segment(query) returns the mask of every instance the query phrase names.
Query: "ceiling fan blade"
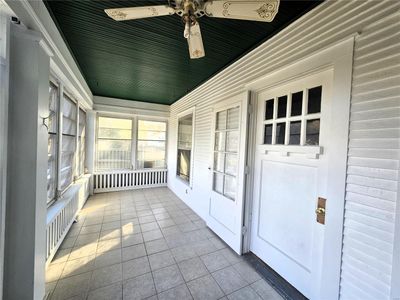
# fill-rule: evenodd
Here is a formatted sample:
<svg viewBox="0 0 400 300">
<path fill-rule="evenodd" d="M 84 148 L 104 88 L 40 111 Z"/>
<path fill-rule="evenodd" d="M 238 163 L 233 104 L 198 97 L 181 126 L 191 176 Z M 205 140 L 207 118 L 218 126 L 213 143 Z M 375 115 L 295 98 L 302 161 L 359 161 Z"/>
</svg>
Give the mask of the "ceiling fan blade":
<svg viewBox="0 0 400 300">
<path fill-rule="evenodd" d="M 187 37 L 188 44 L 189 48 L 190 57 L 191 59 L 195 59 L 200 58 L 205 56 L 205 52 L 204 48 L 201 34 L 200 27 L 198 23 L 195 24 L 190 26 L 189 33 Z"/>
<path fill-rule="evenodd" d="M 156 6 L 132 7 L 123 8 L 107 9 L 104 10 L 107 15 L 113 19 L 117 21 L 123 21 L 128 20 L 145 18 L 163 16 L 167 15 L 171 15 L 175 13 L 174 9 L 166 5 L 158 5 Z"/>
<path fill-rule="evenodd" d="M 247 20 L 255 21 L 270 22 L 273 20 L 277 13 L 279 8 L 280 0 L 265 0 L 253 1 L 245 0 L 241 1 L 237 0 L 233 0 L 229 1 L 225 0 L 206 1 L 204 8 L 205 14 L 210 17 Z"/>
</svg>

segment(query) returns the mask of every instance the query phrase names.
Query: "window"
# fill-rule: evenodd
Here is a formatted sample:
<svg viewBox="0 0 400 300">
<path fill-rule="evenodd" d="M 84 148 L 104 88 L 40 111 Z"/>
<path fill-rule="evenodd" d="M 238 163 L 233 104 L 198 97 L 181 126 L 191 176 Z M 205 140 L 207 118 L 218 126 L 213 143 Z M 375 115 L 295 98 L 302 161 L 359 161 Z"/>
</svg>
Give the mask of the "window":
<svg viewBox="0 0 400 300">
<path fill-rule="evenodd" d="M 96 170 L 132 169 L 131 157 L 132 143 L 132 120 L 128 119 L 105 117 L 99 117 L 98 120 L 97 145 L 96 150 Z"/>
<path fill-rule="evenodd" d="M 86 139 L 85 141 L 86 135 L 86 113 L 80 107 L 79 112 L 79 122 L 78 143 L 78 149 L 79 161 L 78 174 L 82 176 L 85 172 L 85 153 Z"/>
<path fill-rule="evenodd" d="M 213 190 L 233 200 L 236 198 L 236 181 L 238 162 L 239 138 L 239 119 L 240 111 L 239 107 L 234 107 L 217 113 L 216 118 L 214 154 L 213 177 Z"/>
<path fill-rule="evenodd" d="M 47 203 L 48 203 L 55 199 L 57 194 L 57 173 L 58 137 L 58 102 L 58 93 L 59 91 L 57 86 L 50 82 L 49 89 L 49 107 L 48 130 L 48 158 L 47 181 Z"/>
<path fill-rule="evenodd" d="M 62 139 L 61 160 L 60 183 L 60 188 L 63 192 L 72 182 L 74 174 L 75 166 L 76 135 L 77 131 L 77 108 L 76 103 L 71 100 L 68 96 L 64 94 L 62 100 L 63 109 L 62 110 L 63 114 L 62 129 Z"/>
<path fill-rule="evenodd" d="M 193 114 L 191 114 L 183 117 L 179 118 L 178 123 L 178 130 L 177 153 L 177 176 L 186 181 L 190 184 L 191 168 L 192 147 L 193 133 Z"/>
<path fill-rule="evenodd" d="M 296 91 L 287 95 L 280 95 L 273 99 L 269 99 L 265 101 L 264 140 L 264 144 L 286 145 L 319 146 L 320 116 L 321 110 L 322 86 L 318 86 L 300 91 Z"/>
<path fill-rule="evenodd" d="M 138 127 L 137 150 L 137 169 L 150 168 L 165 168 L 165 161 L 166 157 L 165 153 L 166 145 L 166 122 L 158 121 L 138 120 Z"/>
</svg>

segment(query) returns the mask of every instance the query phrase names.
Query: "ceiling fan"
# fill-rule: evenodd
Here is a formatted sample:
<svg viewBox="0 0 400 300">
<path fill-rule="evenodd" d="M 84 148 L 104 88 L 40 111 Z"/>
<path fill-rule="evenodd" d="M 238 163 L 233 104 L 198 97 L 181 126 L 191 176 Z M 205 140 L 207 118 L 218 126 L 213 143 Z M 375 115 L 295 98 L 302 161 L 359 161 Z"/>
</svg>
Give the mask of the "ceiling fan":
<svg viewBox="0 0 400 300">
<path fill-rule="evenodd" d="M 105 9 L 105 13 L 114 20 L 121 21 L 171 15 L 176 14 L 181 17 L 184 25 L 184 36 L 188 42 L 190 57 L 192 59 L 204 57 L 205 53 L 198 19 L 204 16 L 211 17 L 234 19 L 268 22 L 272 22 L 278 11 L 280 0 L 241 0 L 169 0 L 169 5 L 163 5 L 136 7 L 132 7 Z"/>
</svg>

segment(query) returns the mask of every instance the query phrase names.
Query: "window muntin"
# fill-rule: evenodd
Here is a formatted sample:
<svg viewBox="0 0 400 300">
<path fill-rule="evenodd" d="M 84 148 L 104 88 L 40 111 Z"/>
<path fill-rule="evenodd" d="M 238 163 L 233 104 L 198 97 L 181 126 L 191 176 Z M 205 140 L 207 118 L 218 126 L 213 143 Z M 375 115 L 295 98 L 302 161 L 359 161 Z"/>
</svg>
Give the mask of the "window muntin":
<svg viewBox="0 0 400 300">
<path fill-rule="evenodd" d="M 79 176 L 83 175 L 85 172 L 85 162 L 86 156 L 85 158 L 86 138 L 86 115 L 85 111 L 80 108 L 79 111 L 79 121 L 78 142 L 78 150 L 79 160 L 78 172 Z"/>
<path fill-rule="evenodd" d="M 58 117 L 59 105 L 58 96 L 59 90 L 57 86 L 50 82 L 49 87 L 49 107 L 48 130 L 48 157 L 47 180 L 47 203 L 49 203 L 56 198 L 57 192 L 57 166 L 58 158 L 57 160 L 58 152 Z"/>
<path fill-rule="evenodd" d="M 63 123 L 62 124 L 62 137 L 61 158 L 60 187 L 61 191 L 63 191 L 72 183 L 74 174 L 75 166 L 76 137 L 77 129 L 77 108 L 76 103 L 71 100 L 68 96 L 64 94 L 62 100 Z"/>
<path fill-rule="evenodd" d="M 193 134 L 193 114 L 189 114 L 178 119 L 178 130 L 177 153 L 177 176 L 186 182 L 190 183 L 191 171 L 192 146 Z"/>
<path fill-rule="evenodd" d="M 96 155 L 96 170 L 100 171 L 111 170 L 132 169 L 132 120 L 120 118 L 104 117 L 99 116 L 98 121 Z"/>
<path fill-rule="evenodd" d="M 138 120 L 137 149 L 136 167 L 139 169 L 154 168 L 165 168 L 166 150 L 166 122 L 162 121 Z"/>
<path fill-rule="evenodd" d="M 213 190 L 218 193 L 223 195 L 228 198 L 235 200 L 236 196 L 236 183 L 238 163 L 239 139 L 240 109 L 239 107 L 234 107 L 229 109 L 217 112 L 216 117 L 215 135 L 213 171 Z"/>
<path fill-rule="evenodd" d="M 300 91 L 294 91 L 285 95 L 279 95 L 273 99 L 269 99 L 265 101 L 264 130 L 263 143 L 266 145 L 270 144 L 277 145 L 289 145 L 312 146 L 319 146 L 320 119 L 322 95 L 322 86 L 316 86 Z"/>
</svg>

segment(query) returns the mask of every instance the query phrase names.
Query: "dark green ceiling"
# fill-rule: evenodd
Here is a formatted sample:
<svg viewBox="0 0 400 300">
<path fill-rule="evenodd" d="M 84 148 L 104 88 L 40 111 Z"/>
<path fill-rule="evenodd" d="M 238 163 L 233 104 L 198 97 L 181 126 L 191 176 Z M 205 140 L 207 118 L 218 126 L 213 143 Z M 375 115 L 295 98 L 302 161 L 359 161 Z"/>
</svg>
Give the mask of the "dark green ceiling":
<svg viewBox="0 0 400 300">
<path fill-rule="evenodd" d="M 195 60 L 189 59 L 186 41 L 183 37 L 183 26 L 179 17 L 175 15 L 148 19 L 117 22 L 106 16 L 103 9 L 122 7 L 167 4 L 168 0 L 139 1 L 71 0 L 49 0 L 45 2 L 53 18 L 63 35 L 91 90 L 94 95 L 165 104 L 171 104 L 219 71 L 279 31 L 319 3 L 319 0 L 297 1 L 281 1 L 279 12 L 272 23 L 267 23 L 202 17 L 200 21 L 206 57 Z"/>
</svg>

